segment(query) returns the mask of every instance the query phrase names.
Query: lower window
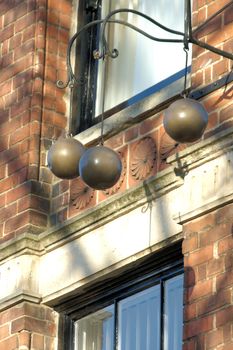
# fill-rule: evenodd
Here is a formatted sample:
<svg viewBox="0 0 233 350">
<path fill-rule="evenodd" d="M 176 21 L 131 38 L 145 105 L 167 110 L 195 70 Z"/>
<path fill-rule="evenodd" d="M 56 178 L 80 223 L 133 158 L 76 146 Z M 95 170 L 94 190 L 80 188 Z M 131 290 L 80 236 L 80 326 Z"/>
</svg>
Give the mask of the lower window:
<svg viewBox="0 0 233 350">
<path fill-rule="evenodd" d="M 156 271 L 144 280 L 140 280 L 123 289 L 114 297 L 108 305 L 75 321 L 74 324 L 74 338 L 75 350 L 178 350 L 182 349 L 183 304 L 183 273 L 181 268 L 174 267 L 156 275 Z"/>
</svg>

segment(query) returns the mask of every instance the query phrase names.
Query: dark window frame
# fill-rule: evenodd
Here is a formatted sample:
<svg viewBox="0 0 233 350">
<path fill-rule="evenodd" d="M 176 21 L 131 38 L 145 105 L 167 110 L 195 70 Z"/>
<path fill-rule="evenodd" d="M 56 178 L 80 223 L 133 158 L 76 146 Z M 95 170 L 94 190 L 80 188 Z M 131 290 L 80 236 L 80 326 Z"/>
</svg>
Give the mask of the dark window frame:
<svg viewBox="0 0 233 350">
<path fill-rule="evenodd" d="M 181 240 L 159 251 L 152 254 L 148 257 L 139 259 L 140 260 L 129 265 L 125 268 L 117 270 L 114 275 L 107 276 L 89 286 L 85 287 L 85 290 L 73 297 L 68 298 L 54 308 L 61 313 L 60 319 L 62 323 L 61 331 L 64 335 L 61 347 L 64 350 L 74 350 L 74 325 L 77 320 L 105 307 L 115 303 L 122 299 L 160 283 L 163 291 L 163 285 L 166 280 L 177 275 L 184 273 L 183 260 Z M 161 318 L 163 318 L 163 312 L 161 312 Z M 163 327 L 163 319 L 160 326 Z M 163 334 L 163 328 L 160 333 Z M 161 304 L 163 308 L 163 302 Z"/>
<path fill-rule="evenodd" d="M 76 135 L 101 122 L 102 119 L 102 115 L 95 116 L 95 109 L 96 91 L 98 68 L 98 60 L 94 59 L 93 51 L 99 48 L 99 40 L 100 26 L 93 26 L 81 34 L 77 41 L 76 50 L 76 55 L 75 74 L 80 82 L 79 84 L 75 86 L 73 97 L 72 122 L 72 134 Z M 185 75 L 185 69 L 182 70 L 146 89 L 108 110 L 104 114 L 104 119 L 105 119 L 140 101 L 153 94 L 160 91 Z M 103 0 L 84 0 L 79 2 L 78 15 L 78 31 L 86 24 L 90 22 L 101 18 L 101 5 Z M 191 70 L 191 67 L 188 67 L 188 74 Z"/>
</svg>

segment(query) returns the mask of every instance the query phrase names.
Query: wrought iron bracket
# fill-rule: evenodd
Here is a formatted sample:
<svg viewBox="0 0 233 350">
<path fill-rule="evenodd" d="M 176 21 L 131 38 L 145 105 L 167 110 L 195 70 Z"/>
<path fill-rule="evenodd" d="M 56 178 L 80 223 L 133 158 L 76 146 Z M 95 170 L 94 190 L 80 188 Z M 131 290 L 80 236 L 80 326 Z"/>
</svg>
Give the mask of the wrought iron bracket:
<svg viewBox="0 0 233 350">
<path fill-rule="evenodd" d="M 184 32 L 177 31 L 167 27 L 144 14 L 138 11 L 130 9 L 120 9 L 110 12 L 104 19 L 91 22 L 82 27 L 80 31 L 74 34 L 74 35 L 69 42 L 67 52 L 67 81 L 63 82 L 59 81 L 56 86 L 60 88 L 65 88 L 71 85 L 71 88 L 74 83 L 80 83 L 80 81 L 76 78 L 71 65 L 71 53 L 72 47 L 75 41 L 81 33 L 96 25 L 101 25 L 100 44 L 100 50 L 94 52 L 94 57 L 97 59 L 105 58 L 105 55 L 115 59 L 118 55 L 118 50 L 114 48 L 110 50 L 105 34 L 107 23 L 115 23 L 126 26 L 152 40 L 167 43 L 183 43 L 186 50 L 189 43 L 191 43 L 229 59 L 233 60 L 233 54 L 217 48 L 196 38 L 195 35 L 207 25 L 212 20 L 230 6 L 233 5 L 233 0 L 232 0 L 203 23 L 194 30 L 192 30 L 191 11 L 191 0 L 185 0 L 185 13 Z M 154 37 L 141 29 L 125 21 L 112 19 L 113 16 L 119 13 L 132 13 L 142 17 L 167 32 L 172 33 L 180 37 L 176 39 L 170 39 Z M 96 10 L 98 7 L 99 0 L 86 0 L 86 8 L 92 10 Z"/>
<path fill-rule="evenodd" d="M 98 8 L 99 4 L 99 0 L 86 0 L 86 10 L 89 11 L 96 11 Z"/>
</svg>

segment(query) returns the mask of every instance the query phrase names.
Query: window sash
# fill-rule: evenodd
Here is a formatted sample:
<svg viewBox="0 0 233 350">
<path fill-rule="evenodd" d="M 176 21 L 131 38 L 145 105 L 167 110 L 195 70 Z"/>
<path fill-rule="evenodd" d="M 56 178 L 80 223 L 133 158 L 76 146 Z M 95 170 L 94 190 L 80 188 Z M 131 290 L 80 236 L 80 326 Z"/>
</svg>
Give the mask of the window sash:
<svg viewBox="0 0 233 350">
<path fill-rule="evenodd" d="M 177 350 L 182 350 L 183 302 L 183 274 L 178 271 L 171 275 L 159 278 L 159 282 L 141 291 L 134 292 L 134 294 L 124 295 L 120 298 L 115 300 L 115 303 L 75 322 L 75 350 L 142 350 L 160 350 L 163 342 L 163 349 L 168 350 L 172 349 Z M 112 312 L 111 322 L 105 322 L 105 327 L 103 321 L 107 319 L 107 312 Z M 82 326 L 90 331 L 85 334 L 83 341 Z M 144 326 L 142 320 L 146 321 L 148 327 Z M 88 335 L 91 339 L 92 343 L 87 341 Z M 87 327 L 87 320 L 91 321 Z M 155 334 L 155 329 L 157 332 L 153 338 L 152 334 Z M 175 300 L 176 304 L 171 302 Z M 81 336 L 81 340 L 77 339 Z M 149 328 L 152 327 L 153 331 Z"/>
</svg>

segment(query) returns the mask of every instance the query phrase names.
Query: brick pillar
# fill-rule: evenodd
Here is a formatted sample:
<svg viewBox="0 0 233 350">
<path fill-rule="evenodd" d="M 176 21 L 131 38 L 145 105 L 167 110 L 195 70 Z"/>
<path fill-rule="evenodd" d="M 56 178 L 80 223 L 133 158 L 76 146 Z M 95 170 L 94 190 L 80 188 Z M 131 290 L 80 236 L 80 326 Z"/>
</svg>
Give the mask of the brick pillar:
<svg viewBox="0 0 233 350">
<path fill-rule="evenodd" d="M 32 304 L 32 303 L 25 302 L 0 313 L 0 350 L 16 350 L 14 349 L 23 350 L 52 350 L 56 349 L 57 323 L 58 318 L 56 313 L 51 309 L 45 306 Z"/>
<path fill-rule="evenodd" d="M 233 275 L 233 240 L 232 233 L 233 211 L 233 203 L 189 223 L 184 226 L 184 232 L 185 238 L 183 242 L 184 263 L 185 271 L 185 298 L 184 321 L 184 345 L 183 350 L 208 350 L 212 349 L 229 350 L 233 350 L 233 314 L 232 297 Z"/>
</svg>

